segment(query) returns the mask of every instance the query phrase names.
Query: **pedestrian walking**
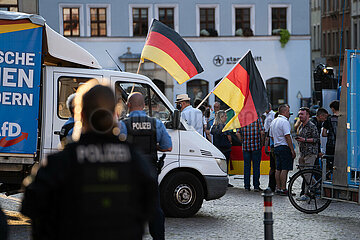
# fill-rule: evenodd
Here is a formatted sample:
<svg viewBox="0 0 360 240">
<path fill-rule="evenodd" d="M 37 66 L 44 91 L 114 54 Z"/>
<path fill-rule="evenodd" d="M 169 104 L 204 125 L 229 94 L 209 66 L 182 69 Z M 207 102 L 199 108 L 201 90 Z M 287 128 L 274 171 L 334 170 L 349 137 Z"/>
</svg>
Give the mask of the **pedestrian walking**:
<svg viewBox="0 0 360 240">
<path fill-rule="evenodd" d="M 245 189 L 249 191 L 251 190 L 250 186 L 251 164 L 252 162 L 253 170 L 253 181 L 254 191 L 256 192 L 263 191 L 260 187 L 260 172 L 261 154 L 261 150 L 263 146 L 265 135 L 263 123 L 261 118 L 258 118 L 257 120 L 250 124 L 239 129 L 242 142 L 242 148 L 244 159 L 244 185 Z"/>
<path fill-rule="evenodd" d="M 153 169 L 153 171 L 159 174 L 162 166 L 158 161 L 157 151 L 167 152 L 172 150 L 172 145 L 171 138 L 167 132 L 165 126 L 160 120 L 153 118 L 147 116 L 144 110 L 145 104 L 144 97 L 140 92 L 135 92 L 128 96 L 127 105 L 129 113 L 128 117 L 119 122 L 120 128 L 120 133 L 126 136 L 128 142 L 138 148 L 146 157 Z M 156 202 L 156 208 L 154 213 L 151 217 L 149 223 L 149 231 L 152 237 L 157 240 L 165 239 L 165 225 L 164 227 L 165 219 L 164 214 L 161 208 L 159 189 L 156 188 L 157 201 Z"/>
<path fill-rule="evenodd" d="M 198 109 L 192 107 L 190 103 L 190 99 L 187 94 L 178 94 L 176 98 L 176 102 L 175 102 L 177 107 L 181 112 L 181 117 L 186 121 L 188 125 L 192 126 L 201 136 L 203 136 L 204 128 L 203 120 L 203 116 L 202 112 Z"/>
<path fill-rule="evenodd" d="M 286 183 L 289 170 L 290 172 L 293 168 L 293 161 L 296 156 L 291 136 L 291 127 L 289 122 L 290 112 L 290 107 L 286 104 L 279 106 L 278 113 L 279 111 L 279 116 L 272 121 L 270 128 L 270 136 L 274 143 L 274 150 L 276 161 L 276 170 L 275 175 L 277 188 L 276 193 L 286 196 L 288 192 L 287 193 Z"/>
<path fill-rule="evenodd" d="M 142 239 L 144 231 L 144 225 L 154 210 L 157 184 L 155 176 L 151 174 L 149 163 L 129 145 L 120 141 L 117 134 L 119 130 L 114 120 L 115 112 L 115 97 L 113 91 L 108 87 L 96 85 L 83 95 L 76 96 L 83 103 L 78 105 L 81 110 L 81 124 L 74 124 L 81 133 L 79 141 L 68 144 L 63 151 L 48 156 L 46 160 L 43 160 L 37 174 L 24 180 L 24 185 L 26 185 L 21 212 L 32 219 L 33 239 L 105 239 Z M 86 84 L 80 88 L 87 88 Z M 76 114 L 74 119 L 78 119 Z"/>
</svg>

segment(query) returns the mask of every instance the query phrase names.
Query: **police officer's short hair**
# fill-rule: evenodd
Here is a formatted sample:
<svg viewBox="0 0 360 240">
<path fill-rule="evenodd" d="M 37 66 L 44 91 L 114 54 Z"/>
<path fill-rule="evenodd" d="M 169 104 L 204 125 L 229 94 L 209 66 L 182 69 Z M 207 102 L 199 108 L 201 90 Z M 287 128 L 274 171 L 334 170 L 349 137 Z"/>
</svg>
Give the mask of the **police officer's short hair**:
<svg viewBox="0 0 360 240">
<path fill-rule="evenodd" d="M 83 104 L 82 109 L 83 116 L 89 124 L 92 129 L 96 132 L 107 133 L 111 131 L 115 125 L 114 118 L 114 113 L 116 104 L 114 92 L 108 87 L 100 85 L 96 85 L 83 95 L 83 99 L 82 100 Z"/>
</svg>

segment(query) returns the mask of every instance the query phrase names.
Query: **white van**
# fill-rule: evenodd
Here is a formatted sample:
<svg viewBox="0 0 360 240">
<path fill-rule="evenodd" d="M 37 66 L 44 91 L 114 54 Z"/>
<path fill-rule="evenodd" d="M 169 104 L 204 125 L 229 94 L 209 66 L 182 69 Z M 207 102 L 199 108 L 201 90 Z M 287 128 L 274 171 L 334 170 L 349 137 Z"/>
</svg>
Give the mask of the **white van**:
<svg viewBox="0 0 360 240">
<path fill-rule="evenodd" d="M 175 128 L 170 124 L 165 124 L 172 140 L 173 148 L 171 152 L 166 153 L 165 163 L 159 178 L 163 208 L 167 215 L 181 217 L 190 216 L 196 213 L 200 208 L 204 199 L 209 200 L 219 198 L 225 194 L 228 182 L 226 171 L 226 162 L 222 153 L 208 141 L 200 135 L 191 127 L 181 120 L 181 124 Z M 47 79 L 45 89 L 43 112 L 43 124 L 52 128 L 46 128 L 42 135 L 42 148 L 45 154 L 55 151 L 59 144 L 59 135 L 47 133 L 59 131 L 70 115 L 65 106 L 66 99 L 80 83 L 94 78 L 109 83 L 114 90 L 119 103 L 124 104 L 133 87 L 135 91 L 143 93 L 146 102 L 145 108 L 149 116 L 157 117 L 164 122 L 171 121 L 174 110 L 173 106 L 150 79 L 141 75 L 116 71 L 49 67 L 44 67 L 44 75 Z"/>
<path fill-rule="evenodd" d="M 224 155 L 215 147 L 182 120 L 176 121 L 178 114 L 174 114 L 174 107 L 149 78 L 141 75 L 117 71 L 103 70 L 94 57 L 79 46 L 55 32 L 45 24 L 39 16 L 4 12 L 0 11 L 0 19 L 11 20 L 27 19 L 42 26 L 44 33 L 42 41 L 42 62 L 39 90 L 40 88 L 38 121 L 36 144 L 36 152 L 24 154 L 17 152 L 6 151 L 7 147 L 0 146 L 0 192 L 14 190 L 29 172 L 32 165 L 48 154 L 57 151 L 59 146 L 59 139 L 58 132 L 67 120 L 70 114 L 65 103 L 68 96 L 74 92 L 80 83 L 85 82 L 91 79 L 96 79 L 100 82 L 107 81 L 114 90 L 119 103 L 124 103 L 132 88 L 136 91 L 144 94 L 146 102 L 145 109 L 149 115 L 159 118 L 164 122 L 172 139 L 173 147 L 171 152 L 166 153 L 165 163 L 159 176 L 161 203 L 166 216 L 185 217 L 194 215 L 200 208 L 204 199 L 209 200 L 220 198 L 227 192 L 228 178 L 226 173 L 227 167 Z M 11 52 L 8 56 L 9 63 L 13 64 Z M 6 81 L 10 83 L 14 78 L 10 76 Z M 27 138 L 22 138 L 22 143 L 26 144 Z M 5 108 L 0 108 L 0 114 L 7 114 L 1 110 Z M 31 57 L 36 59 L 36 54 L 32 53 Z M 1 51 L 5 52 L 6 45 Z M 19 114 L 24 118 L 28 116 Z M 19 66 L 13 66 L 15 70 Z M 25 69 L 23 75 L 27 75 Z M 25 45 L 28 41 L 23 41 Z"/>
</svg>

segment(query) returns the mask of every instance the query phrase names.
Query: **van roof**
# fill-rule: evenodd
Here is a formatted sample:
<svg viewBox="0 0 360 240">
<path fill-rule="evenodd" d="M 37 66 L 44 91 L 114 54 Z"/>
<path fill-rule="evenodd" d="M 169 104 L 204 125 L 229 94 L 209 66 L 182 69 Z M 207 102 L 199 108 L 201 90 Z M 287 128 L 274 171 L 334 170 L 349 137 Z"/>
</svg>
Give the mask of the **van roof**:
<svg viewBox="0 0 360 240">
<path fill-rule="evenodd" d="M 42 50 L 44 55 L 44 65 L 50 65 L 72 67 L 86 67 L 100 69 L 102 68 L 98 62 L 95 57 L 86 50 L 70 40 L 61 35 L 52 29 L 45 23 L 45 19 L 38 15 L 22 13 L 18 12 L 0 11 L 0 20 L 8 20 L 13 21 L 27 19 L 32 23 L 37 25 L 44 26 L 45 35 L 42 46 Z"/>
</svg>

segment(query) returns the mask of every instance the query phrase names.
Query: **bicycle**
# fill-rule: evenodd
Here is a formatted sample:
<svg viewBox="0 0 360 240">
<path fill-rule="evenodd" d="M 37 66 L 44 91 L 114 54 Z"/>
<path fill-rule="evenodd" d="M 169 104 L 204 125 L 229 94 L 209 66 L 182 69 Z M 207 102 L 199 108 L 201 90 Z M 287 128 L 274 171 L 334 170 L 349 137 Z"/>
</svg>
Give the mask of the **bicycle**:
<svg viewBox="0 0 360 240">
<path fill-rule="evenodd" d="M 316 166 L 312 166 L 312 168 L 308 168 L 300 170 L 291 177 L 289 182 L 288 189 L 288 196 L 291 203 L 295 208 L 302 212 L 309 214 L 318 213 L 324 210 L 328 207 L 332 200 L 323 199 L 321 194 L 322 190 L 322 171 L 316 168 Z M 326 177 L 330 172 L 330 171 L 325 174 Z"/>
</svg>

